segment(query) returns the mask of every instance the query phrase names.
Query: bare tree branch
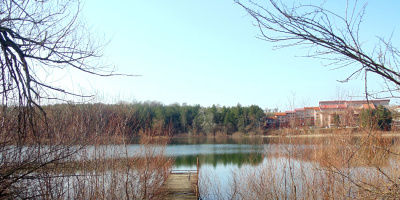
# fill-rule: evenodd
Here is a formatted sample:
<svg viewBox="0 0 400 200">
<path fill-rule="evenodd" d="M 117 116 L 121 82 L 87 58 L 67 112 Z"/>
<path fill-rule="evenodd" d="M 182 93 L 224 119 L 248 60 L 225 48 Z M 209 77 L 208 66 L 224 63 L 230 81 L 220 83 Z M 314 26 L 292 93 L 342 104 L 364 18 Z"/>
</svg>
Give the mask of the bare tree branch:
<svg viewBox="0 0 400 200">
<path fill-rule="evenodd" d="M 361 74 L 371 72 L 380 76 L 387 82 L 387 90 L 395 97 L 399 95 L 392 92 L 398 93 L 400 84 L 399 57 L 399 52 L 397 48 L 392 46 L 391 40 L 386 40 L 379 37 L 379 46 L 371 53 L 366 52 L 360 40 L 360 28 L 364 17 L 367 4 L 358 9 L 356 0 L 352 6 L 348 0 L 345 16 L 341 16 L 321 6 L 311 5 L 300 5 L 289 7 L 279 1 L 273 0 L 269 0 L 269 6 L 264 6 L 260 5 L 250 0 L 246 4 L 239 0 L 234 1 L 246 10 L 250 16 L 254 18 L 261 34 L 258 38 L 270 42 L 275 42 L 279 43 L 278 48 L 294 46 L 303 46 L 309 48 L 311 52 L 306 57 L 328 60 L 330 65 L 336 69 L 355 65 L 358 69 L 340 82 L 346 82 L 356 78 Z"/>
</svg>

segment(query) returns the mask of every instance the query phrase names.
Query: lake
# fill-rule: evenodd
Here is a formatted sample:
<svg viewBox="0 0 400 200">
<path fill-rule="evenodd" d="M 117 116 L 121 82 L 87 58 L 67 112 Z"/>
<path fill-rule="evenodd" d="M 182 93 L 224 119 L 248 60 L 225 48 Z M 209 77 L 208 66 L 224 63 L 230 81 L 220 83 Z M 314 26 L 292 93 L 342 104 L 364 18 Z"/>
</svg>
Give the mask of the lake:
<svg viewBox="0 0 400 200">
<path fill-rule="evenodd" d="M 328 195 L 328 197 L 346 199 L 358 198 L 365 193 L 359 191 L 360 183 L 368 181 L 377 184 L 390 182 L 386 176 L 397 177 L 399 169 L 399 156 L 395 156 L 379 150 L 382 146 L 388 147 L 395 152 L 399 152 L 399 137 L 387 137 L 373 138 L 362 136 L 358 137 L 346 135 L 348 136 L 306 137 L 280 137 L 228 138 L 180 138 L 172 139 L 165 149 L 165 155 L 175 159 L 173 169 L 181 170 L 196 169 L 196 159 L 199 158 L 200 164 L 200 189 L 203 199 L 259 199 L 263 197 L 267 199 L 308 198 L 318 199 Z M 389 188 L 380 188 L 379 190 L 385 191 Z M 370 149 L 375 145 L 383 145 Z"/>
<path fill-rule="evenodd" d="M 323 198 L 358 199 L 392 198 L 393 187 L 397 187 L 400 175 L 400 155 L 395 155 L 400 152 L 398 136 L 365 135 L 360 136 L 340 134 L 335 136 L 277 137 L 212 138 L 172 138 L 166 146 L 130 144 L 124 145 L 113 145 L 97 146 L 98 150 L 104 148 L 106 157 L 131 156 L 140 156 L 162 154 L 174 160 L 172 170 L 195 170 L 197 158 L 199 158 L 200 166 L 200 177 L 199 186 L 202 199 L 319 199 Z"/>
</svg>

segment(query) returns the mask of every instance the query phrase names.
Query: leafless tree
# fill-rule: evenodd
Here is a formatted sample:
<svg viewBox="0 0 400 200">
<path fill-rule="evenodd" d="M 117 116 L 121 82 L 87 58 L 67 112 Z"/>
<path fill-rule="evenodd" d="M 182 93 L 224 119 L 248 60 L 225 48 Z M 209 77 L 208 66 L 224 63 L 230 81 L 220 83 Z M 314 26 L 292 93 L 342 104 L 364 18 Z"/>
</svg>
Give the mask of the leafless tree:
<svg viewBox="0 0 400 200">
<path fill-rule="evenodd" d="M 89 74 L 101 76 L 108 76 L 119 75 L 114 73 L 114 69 L 102 64 L 99 59 L 102 55 L 102 51 L 106 43 L 93 35 L 79 19 L 79 14 L 81 10 L 81 4 L 79 0 L 0 0 L 0 66 L 1 70 L 0 79 L 0 95 L 2 107 L 0 117 L 0 198 L 37 198 L 41 196 L 45 199 L 47 194 L 42 194 L 43 191 L 35 190 L 35 185 L 44 183 L 53 179 L 54 174 L 50 174 L 44 170 L 49 168 L 50 164 L 61 162 L 77 152 L 81 147 L 76 141 L 83 140 L 65 137 L 58 139 L 53 130 L 59 129 L 63 127 L 51 127 L 54 123 L 50 123 L 46 117 L 46 113 L 41 105 L 44 100 L 64 101 L 59 95 L 68 95 L 82 97 L 88 97 L 88 95 L 69 91 L 45 80 L 42 74 L 49 75 L 54 70 L 65 70 L 74 69 Z M 73 129 L 76 136 L 80 135 L 79 129 Z M 54 185 L 50 184 L 49 193 Z M 62 126 L 69 127 L 68 123 Z M 30 189 L 24 188 L 31 185 Z"/>
<path fill-rule="evenodd" d="M 342 82 L 346 82 L 359 77 L 363 77 L 365 84 L 365 88 L 366 98 L 373 97 L 399 97 L 400 83 L 400 72 L 399 65 L 400 51 L 391 41 L 392 36 L 387 39 L 379 36 L 375 47 L 371 49 L 366 48 L 361 37 L 361 27 L 365 14 L 366 4 L 359 6 L 357 1 L 347 0 L 345 13 L 341 15 L 330 10 L 324 8 L 324 4 L 320 5 L 305 4 L 292 4 L 292 6 L 277 0 L 266 0 L 262 5 L 250 0 L 246 1 L 235 0 L 235 2 L 246 10 L 249 15 L 255 19 L 255 25 L 259 28 L 260 32 L 259 39 L 267 41 L 277 43 L 277 48 L 297 46 L 305 47 L 309 53 L 305 55 L 307 57 L 321 59 L 325 60 L 333 69 L 348 68 L 356 67 L 354 71 L 347 76 Z M 357 189 L 361 191 L 366 191 L 370 196 L 379 195 L 383 198 L 398 198 L 398 188 L 394 189 L 390 188 L 399 186 L 397 175 L 387 175 L 389 173 L 376 165 L 370 163 L 369 167 L 378 172 L 373 176 L 377 179 L 383 176 L 386 181 L 391 183 L 389 189 L 381 189 L 379 183 L 368 185 L 368 187 L 379 188 L 377 192 L 372 189 L 366 189 L 363 180 L 363 176 L 358 178 L 349 176 L 339 170 L 325 169 L 326 173 L 338 174 L 344 180 L 355 184 Z M 393 150 L 393 143 L 383 143 L 379 138 L 374 135 L 372 130 L 365 130 L 368 136 L 363 139 L 355 149 L 348 153 L 349 156 L 341 166 L 345 166 L 354 161 L 356 156 L 361 153 L 363 149 L 372 152 L 376 151 L 375 146 L 368 143 L 368 142 L 381 144 L 378 149 L 384 149 L 388 155 L 395 156 L 397 160 L 399 154 L 397 150 Z M 383 90 L 376 92 L 368 90 L 368 74 L 372 73 L 382 77 L 384 85 Z M 346 144 L 351 149 L 352 145 Z"/>
<path fill-rule="evenodd" d="M 33 107 L 41 108 L 39 105 L 43 99 L 65 100 L 58 98 L 58 94 L 85 97 L 85 94 L 81 94 L 69 91 L 52 83 L 46 82 L 43 75 L 37 72 L 50 73 L 54 69 L 75 69 L 90 74 L 101 76 L 108 76 L 119 75 L 114 73 L 114 69 L 102 64 L 99 60 L 102 55 L 102 51 L 106 43 L 93 35 L 91 31 L 79 19 L 79 14 L 81 10 L 81 6 L 80 0 L 46 0 L 42 1 L 34 0 L 30 1 L 18 0 L 1 0 L 0 7 L 0 43 L 1 47 L 0 64 L 2 72 L 0 78 L 1 87 L 0 92 L 2 98 L 1 103 L 6 106 L 11 105 L 29 109 Z"/>
<path fill-rule="evenodd" d="M 277 48 L 296 46 L 302 46 L 309 49 L 308 57 L 322 59 L 328 61 L 327 65 L 336 69 L 353 66 L 357 68 L 346 78 L 339 81 L 344 82 L 357 78 L 361 75 L 365 80 L 365 90 L 368 96 L 376 96 L 380 93 L 389 94 L 389 97 L 399 97 L 400 81 L 399 58 L 400 54 L 399 49 L 392 44 L 391 37 L 387 40 L 379 36 L 376 46 L 372 50 L 366 49 L 360 37 L 360 31 L 367 4 L 361 6 L 357 5 L 357 1 L 347 1 L 346 12 L 342 15 L 324 8 L 324 5 L 310 5 L 294 4 L 290 7 L 286 4 L 276 0 L 268 0 L 262 5 L 250 0 L 245 2 L 238 0 L 234 1 L 246 10 L 250 16 L 255 19 L 255 24 L 259 29 L 261 34 L 257 37 L 263 40 L 278 43 Z M 384 91 L 376 92 L 368 91 L 367 84 L 367 75 L 368 71 L 383 77 Z"/>
</svg>

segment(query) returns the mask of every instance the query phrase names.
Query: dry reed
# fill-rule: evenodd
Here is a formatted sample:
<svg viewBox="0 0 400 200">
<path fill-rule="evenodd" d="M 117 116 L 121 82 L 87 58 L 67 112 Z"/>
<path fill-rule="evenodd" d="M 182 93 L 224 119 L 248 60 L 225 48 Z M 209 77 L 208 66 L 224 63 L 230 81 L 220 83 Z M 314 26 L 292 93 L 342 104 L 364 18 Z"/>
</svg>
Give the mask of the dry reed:
<svg viewBox="0 0 400 200">
<path fill-rule="evenodd" d="M 261 165 L 255 166 L 247 165 L 231 172 L 230 182 L 224 185 L 214 185 L 205 171 L 201 177 L 207 177 L 201 184 L 202 199 L 212 199 L 216 196 L 223 199 L 396 199 L 400 198 L 400 154 L 398 137 L 385 137 L 379 132 L 367 132 L 355 134 L 350 131 L 338 131 L 332 136 L 321 139 L 313 138 L 286 137 L 273 149 L 266 149 L 264 153 L 264 159 Z"/>
</svg>

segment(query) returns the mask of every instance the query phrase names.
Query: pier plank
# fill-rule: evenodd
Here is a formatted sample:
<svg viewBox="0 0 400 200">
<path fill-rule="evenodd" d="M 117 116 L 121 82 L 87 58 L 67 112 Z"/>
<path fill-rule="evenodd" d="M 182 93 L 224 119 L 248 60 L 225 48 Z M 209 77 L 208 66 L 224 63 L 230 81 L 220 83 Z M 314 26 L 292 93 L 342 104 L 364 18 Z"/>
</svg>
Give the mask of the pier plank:
<svg viewBox="0 0 400 200">
<path fill-rule="evenodd" d="M 198 180 L 197 173 L 193 172 L 187 172 L 185 173 L 171 173 L 166 181 L 163 186 L 163 190 L 165 190 L 167 194 L 162 198 L 166 200 L 171 199 L 197 199 L 197 195 L 196 191 Z"/>
</svg>

